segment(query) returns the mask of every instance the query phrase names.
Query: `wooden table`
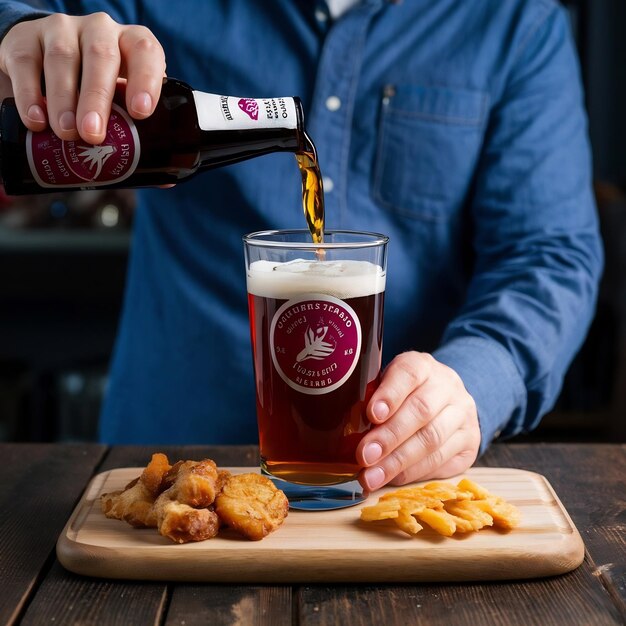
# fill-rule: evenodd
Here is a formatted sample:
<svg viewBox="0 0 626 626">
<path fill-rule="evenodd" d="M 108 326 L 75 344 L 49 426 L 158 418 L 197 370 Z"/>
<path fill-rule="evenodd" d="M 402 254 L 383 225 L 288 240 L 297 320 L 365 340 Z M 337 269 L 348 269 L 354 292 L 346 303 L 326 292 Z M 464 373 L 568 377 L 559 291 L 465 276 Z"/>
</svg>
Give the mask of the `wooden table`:
<svg viewBox="0 0 626 626">
<path fill-rule="evenodd" d="M 351 625 L 435 624 L 479 626 L 483 625 L 626 625 L 626 445 L 567 444 L 495 444 L 477 465 L 516 467 L 539 472 L 548 478 L 579 530 L 587 547 L 584 565 L 564 576 L 526 581 L 473 584 L 261 585 L 171 584 L 115 581 L 80 577 L 65 571 L 55 558 L 55 542 L 91 476 L 109 468 L 144 465 L 155 448 L 43 444 L 0 444 L 0 577 L 0 624 L 190 625 L 195 624 Z M 257 465 L 256 447 L 160 448 L 172 458 L 213 458 L 221 466 Z"/>
</svg>

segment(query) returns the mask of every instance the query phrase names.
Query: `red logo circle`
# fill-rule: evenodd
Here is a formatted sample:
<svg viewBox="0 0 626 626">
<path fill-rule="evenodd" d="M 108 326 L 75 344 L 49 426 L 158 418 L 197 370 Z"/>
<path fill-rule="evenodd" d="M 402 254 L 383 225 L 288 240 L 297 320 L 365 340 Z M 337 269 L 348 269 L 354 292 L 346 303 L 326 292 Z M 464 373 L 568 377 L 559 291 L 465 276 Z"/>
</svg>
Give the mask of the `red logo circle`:
<svg viewBox="0 0 626 626">
<path fill-rule="evenodd" d="M 288 301 L 279 308 L 273 318 L 270 329 L 270 342 L 274 366 L 281 377 L 291 388 L 306 394 L 319 395 L 331 392 L 343 385 L 355 369 L 361 348 L 361 329 L 359 320 L 355 312 L 346 302 L 325 294 L 309 294 Z"/>
<path fill-rule="evenodd" d="M 121 181 L 129 177 L 135 171 L 140 155 L 140 146 L 138 133 L 133 120 L 120 106 L 113 104 L 104 141 L 96 146 L 81 141 L 64 141 L 59 138 L 49 129 L 35 133 L 28 131 L 26 143 L 28 161 L 32 173 L 39 186 L 46 188 L 65 187 L 89 188 Z"/>
</svg>

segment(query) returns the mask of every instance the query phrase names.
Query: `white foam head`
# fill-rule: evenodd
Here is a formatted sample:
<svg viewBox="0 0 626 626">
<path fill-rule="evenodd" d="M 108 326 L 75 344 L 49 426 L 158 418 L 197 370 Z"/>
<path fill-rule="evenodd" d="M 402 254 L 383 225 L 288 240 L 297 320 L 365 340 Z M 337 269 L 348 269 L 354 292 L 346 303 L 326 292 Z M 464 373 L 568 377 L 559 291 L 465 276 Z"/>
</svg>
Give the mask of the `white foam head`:
<svg viewBox="0 0 626 626">
<path fill-rule="evenodd" d="M 288 299 L 309 293 L 323 293 L 341 299 L 367 296 L 382 292 L 385 288 L 385 274 L 380 266 L 364 261 L 308 261 L 301 258 L 290 262 L 279 263 L 262 260 L 253 262 L 248 269 L 247 280 L 248 292 L 254 295 L 279 299 Z"/>
</svg>

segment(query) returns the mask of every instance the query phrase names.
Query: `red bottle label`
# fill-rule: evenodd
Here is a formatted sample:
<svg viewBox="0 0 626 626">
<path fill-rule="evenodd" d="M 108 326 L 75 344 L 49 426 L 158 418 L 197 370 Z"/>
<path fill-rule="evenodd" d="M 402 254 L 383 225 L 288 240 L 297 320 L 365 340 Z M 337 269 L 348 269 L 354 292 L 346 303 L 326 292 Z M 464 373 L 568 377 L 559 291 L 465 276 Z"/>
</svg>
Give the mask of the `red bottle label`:
<svg viewBox="0 0 626 626">
<path fill-rule="evenodd" d="M 355 369 L 361 348 L 361 329 L 359 319 L 354 310 L 345 301 L 323 294 L 310 294 L 289 301 L 282 305 L 275 314 L 270 329 L 270 341 L 274 366 L 283 380 L 292 388 L 305 394 L 318 395 L 333 391 L 345 383 Z"/>
<path fill-rule="evenodd" d="M 49 129 L 35 133 L 28 131 L 26 141 L 27 156 L 32 175 L 39 186 L 46 188 L 71 187 L 87 189 L 122 181 L 130 176 L 136 168 L 140 155 L 140 145 L 137 130 L 132 118 L 118 105 L 113 104 L 109 120 L 105 139 L 101 144 L 92 145 L 82 141 L 62 141 Z"/>
</svg>

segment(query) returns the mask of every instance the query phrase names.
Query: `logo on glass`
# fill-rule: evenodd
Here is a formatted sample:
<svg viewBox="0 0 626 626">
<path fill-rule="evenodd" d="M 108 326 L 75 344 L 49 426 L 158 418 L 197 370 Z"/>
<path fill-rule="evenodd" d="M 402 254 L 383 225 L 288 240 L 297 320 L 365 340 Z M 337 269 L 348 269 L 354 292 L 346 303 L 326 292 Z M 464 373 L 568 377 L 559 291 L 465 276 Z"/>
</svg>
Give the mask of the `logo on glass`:
<svg viewBox="0 0 626 626">
<path fill-rule="evenodd" d="M 291 388 L 306 394 L 319 395 L 331 392 L 345 383 L 355 369 L 361 346 L 361 329 L 359 320 L 354 310 L 342 300 L 323 294 L 311 294 L 285 302 L 275 313 L 270 330 L 270 341 L 273 363 L 279 375 Z"/>
</svg>

